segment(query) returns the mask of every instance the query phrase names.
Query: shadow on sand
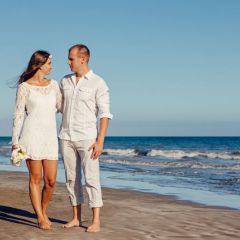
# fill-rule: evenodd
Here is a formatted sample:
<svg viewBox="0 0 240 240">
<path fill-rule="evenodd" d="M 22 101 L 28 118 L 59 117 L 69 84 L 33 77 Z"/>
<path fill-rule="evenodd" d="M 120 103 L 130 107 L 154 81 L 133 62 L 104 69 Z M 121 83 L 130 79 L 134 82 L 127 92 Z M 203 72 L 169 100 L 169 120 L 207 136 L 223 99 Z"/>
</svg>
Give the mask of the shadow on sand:
<svg viewBox="0 0 240 240">
<path fill-rule="evenodd" d="M 0 205 L 0 220 L 2 220 L 16 223 L 20 224 L 27 225 L 34 227 L 38 227 L 36 223 L 36 215 L 28 211 L 11 207 Z M 65 221 L 53 218 L 49 218 L 50 221 L 53 222 L 57 223 L 64 224 L 67 222 Z M 34 221 L 31 221 L 31 219 L 34 219 Z M 30 218 L 30 220 L 28 219 L 26 218 Z"/>
</svg>

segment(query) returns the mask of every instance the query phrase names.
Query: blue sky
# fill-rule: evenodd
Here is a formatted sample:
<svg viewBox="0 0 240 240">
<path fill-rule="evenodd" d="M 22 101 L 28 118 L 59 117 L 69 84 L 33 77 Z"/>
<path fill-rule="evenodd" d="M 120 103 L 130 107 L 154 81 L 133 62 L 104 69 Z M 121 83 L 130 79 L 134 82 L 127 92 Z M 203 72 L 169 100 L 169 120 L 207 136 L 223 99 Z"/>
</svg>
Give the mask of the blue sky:
<svg viewBox="0 0 240 240">
<path fill-rule="evenodd" d="M 5 0 L 1 1 L 0 14 L 1 21 L 0 56 L 1 73 L 0 88 L 0 136 L 11 135 L 11 124 L 15 98 L 15 90 L 8 87 L 6 83 L 15 80 L 24 69 L 32 53 L 36 50 L 41 49 L 47 50 L 53 54 L 53 70 L 50 77 L 58 81 L 70 71 L 67 64 L 67 53 L 70 46 L 77 43 L 83 43 L 89 46 L 92 54 L 90 62 L 91 68 L 105 79 L 111 91 L 112 111 L 114 118 L 110 124 L 108 135 L 122 135 L 197 136 L 224 135 L 233 136 L 240 135 L 240 90 L 240 2 L 232 0 L 228 1 L 214 0 L 125 0 L 119 1 L 101 0 L 83 1 L 79 0 L 59 1 L 54 0 L 30 1 Z"/>
</svg>

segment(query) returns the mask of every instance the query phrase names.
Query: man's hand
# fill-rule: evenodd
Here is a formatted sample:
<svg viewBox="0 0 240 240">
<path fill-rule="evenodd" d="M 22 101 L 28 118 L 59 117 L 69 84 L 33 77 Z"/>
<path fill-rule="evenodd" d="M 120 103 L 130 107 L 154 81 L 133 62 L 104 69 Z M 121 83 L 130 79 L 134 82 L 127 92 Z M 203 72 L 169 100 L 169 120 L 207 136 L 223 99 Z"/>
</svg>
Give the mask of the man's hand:
<svg viewBox="0 0 240 240">
<path fill-rule="evenodd" d="M 103 140 L 98 140 L 97 142 L 92 145 L 91 146 L 89 149 L 90 152 L 92 149 L 91 159 L 95 160 L 98 159 L 101 154 L 103 150 Z"/>
</svg>

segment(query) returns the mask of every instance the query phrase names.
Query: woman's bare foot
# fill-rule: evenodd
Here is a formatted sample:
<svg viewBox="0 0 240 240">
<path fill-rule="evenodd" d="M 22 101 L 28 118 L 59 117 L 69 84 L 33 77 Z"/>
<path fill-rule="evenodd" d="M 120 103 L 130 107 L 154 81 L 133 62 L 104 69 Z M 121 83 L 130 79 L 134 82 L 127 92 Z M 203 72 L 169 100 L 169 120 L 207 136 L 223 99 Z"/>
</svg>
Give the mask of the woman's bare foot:
<svg viewBox="0 0 240 240">
<path fill-rule="evenodd" d="M 96 223 L 91 223 L 93 224 L 89 226 L 86 231 L 90 233 L 95 233 L 100 231 L 100 222 L 94 222 Z"/>
<path fill-rule="evenodd" d="M 51 222 L 46 214 L 43 214 L 45 220 L 51 227 L 52 223 L 53 222 Z"/>
<path fill-rule="evenodd" d="M 80 221 L 76 219 L 71 220 L 73 221 L 68 222 L 68 223 L 63 225 L 62 227 L 64 228 L 79 227 L 80 225 Z"/>
<path fill-rule="evenodd" d="M 43 220 L 38 220 L 38 225 L 40 229 L 47 230 L 51 229 L 51 227 L 48 223 L 48 222 L 44 220 L 46 219 L 41 219 Z"/>
</svg>

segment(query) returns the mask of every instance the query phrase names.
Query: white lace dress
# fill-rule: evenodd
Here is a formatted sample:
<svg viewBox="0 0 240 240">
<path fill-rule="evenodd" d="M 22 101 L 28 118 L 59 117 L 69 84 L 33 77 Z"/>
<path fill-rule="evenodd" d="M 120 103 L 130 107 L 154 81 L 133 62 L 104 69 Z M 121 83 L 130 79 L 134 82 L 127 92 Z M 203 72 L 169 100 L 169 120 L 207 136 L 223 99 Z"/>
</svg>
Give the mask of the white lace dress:
<svg viewBox="0 0 240 240">
<path fill-rule="evenodd" d="M 34 160 L 41 160 L 45 159 L 50 160 L 58 160 L 58 146 L 56 122 L 56 112 L 61 110 L 62 97 L 57 81 L 51 80 L 48 86 L 34 86 L 25 82 L 21 83 L 18 87 L 16 101 L 16 107 L 13 119 L 13 127 L 12 144 L 17 145 L 27 154 L 27 158 Z"/>
</svg>

